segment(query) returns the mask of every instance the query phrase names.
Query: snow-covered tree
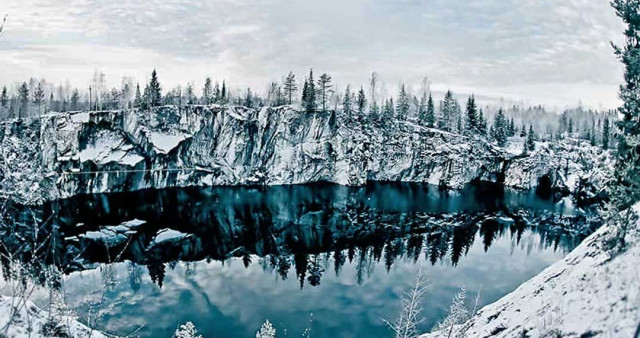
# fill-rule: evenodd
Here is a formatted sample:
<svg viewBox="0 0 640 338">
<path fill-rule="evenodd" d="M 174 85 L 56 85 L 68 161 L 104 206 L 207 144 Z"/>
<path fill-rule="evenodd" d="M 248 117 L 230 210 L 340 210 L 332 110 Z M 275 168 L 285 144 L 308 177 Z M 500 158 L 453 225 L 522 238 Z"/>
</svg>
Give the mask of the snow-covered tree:
<svg viewBox="0 0 640 338">
<path fill-rule="evenodd" d="M 316 92 L 315 85 L 313 77 L 313 70 L 311 69 L 308 77 L 305 81 L 302 94 L 302 105 L 307 112 L 315 112 L 317 108 L 316 101 Z"/>
<path fill-rule="evenodd" d="M 276 336 L 276 330 L 273 326 L 269 321 L 270 320 L 266 320 L 262 325 L 260 329 L 256 334 L 255 338 L 275 338 Z"/>
<path fill-rule="evenodd" d="M 509 125 L 508 124 L 507 119 L 503 112 L 502 108 L 500 108 L 494 120 L 494 124 L 492 126 L 491 130 L 491 134 L 492 138 L 496 141 L 498 145 L 502 147 L 506 145 L 507 138 Z"/>
<path fill-rule="evenodd" d="M 447 131 L 451 131 L 452 127 L 452 121 L 455 121 L 457 110 L 457 103 L 454 97 L 452 91 L 448 90 L 445 95 L 444 99 L 441 103 L 441 108 L 440 117 L 438 121 L 438 128 Z"/>
<path fill-rule="evenodd" d="M 430 93 L 428 97 L 427 104 L 425 121 L 427 127 L 432 128 L 434 127 L 436 122 L 435 113 L 435 109 L 433 99 L 431 93 Z"/>
<path fill-rule="evenodd" d="M 357 102 L 358 116 L 361 120 L 364 117 L 366 104 L 366 98 L 365 93 L 363 88 L 361 87 L 360 91 L 358 93 Z"/>
<path fill-rule="evenodd" d="M 350 85 L 347 85 L 344 93 L 342 105 L 344 114 L 348 117 L 352 117 L 352 95 L 350 89 Z"/>
<path fill-rule="evenodd" d="M 284 88 L 285 96 L 286 94 L 288 100 L 288 104 L 292 104 L 292 98 L 298 88 L 296 83 L 295 76 L 293 72 L 289 72 L 284 82 Z"/>
<path fill-rule="evenodd" d="M 212 81 L 210 77 L 205 78 L 205 83 L 203 88 L 202 101 L 203 104 L 211 104 L 213 101 L 213 94 L 214 96 L 212 85 Z"/>
<path fill-rule="evenodd" d="M 38 112 L 39 115 L 41 112 L 41 106 L 45 95 L 43 87 L 41 82 L 39 82 L 36 87 L 33 93 L 33 103 L 37 106 Z"/>
<path fill-rule="evenodd" d="M 174 333 L 173 338 L 202 338 L 202 336 L 198 334 L 198 332 L 195 326 L 192 322 L 189 321 L 179 326 Z"/>
<path fill-rule="evenodd" d="M 396 112 L 398 116 L 399 119 L 406 119 L 409 111 L 410 103 L 409 95 L 408 94 L 405 87 L 405 84 L 403 83 L 400 88 L 397 100 L 396 107 Z"/>
<path fill-rule="evenodd" d="M 602 146 L 604 149 L 608 149 L 609 145 L 610 129 L 610 123 L 608 118 L 605 118 L 602 129 Z"/>
<path fill-rule="evenodd" d="M 331 86 L 331 78 L 328 74 L 324 73 L 319 77 L 317 84 L 318 84 L 318 91 L 320 103 L 322 108 L 322 112 L 326 111 L 326 104 L 330 95 L 332 91 Z"/>
<path fill-rule="evenodd" d="M 161 87 L 159 82 L 157 74 L 156 69 L 154 69 L 151 74 L 151 78 L 149 84 L 149 103 L 151 107 L 160 106 L 162 97 L 161 91 Z M 191 89 L 192 93 L 193 91 L 192 87 Z"/>
<path fill-rule="evenodd" d="M 26 82 L 23 82 L 21 86 L 19 87 L 18 92 L 20 106 L 19 110 L 19 114 L 18 117 L 21 118 L 26 117 L 28 116 L 29 100 L 29 90 L 28 86 Z"/>
<path fill-rule="evenodd" d="M 526 146 L 527 150 L 532 151 L 536 150 L 535 149 L 535 146 L 536 136 L 532 125 L 530 125 L 529 130 L 527 137 Z"/>
<path fill-rule="evenodd" d="M 467 99 L 466 112 L 466 131 L 469 133 L 474 133 L 478 128 L 478 122 L 477 124 L 478 115 L 477 108 L 474 95 L 473 94 Z"/>
<path fill-rule="evenodd" d="M 447 337 L 451 337 L 455 326 L 461 324 L 468 319 L 469 313 L 465 304 L 466 298 L 466 291 L 463 286 L 458 293 L 454 297 L 451 305 L 449 309 L 446 317 L 434 327 L 433 331 L 441 331 L 447 335 Z"/>
<path fill-rule="evenodd" d="M 422 310 L 421 303 L 422 299 L 429 289 L 429 281 L 427 275 L 420 269 L 413 284 L 409 290 L 404 292 L 401 298 L 401 312 L 397 319 L 393 322 L 386 321 L 388 325 L 394 333 L 394 338 L 413 338 L 418 336 L 417 327 L 424 320 L 421 315 Z"/>
<path fill-rule="evenodd" d="M 640 0 L 614 0 L 610 3 L 626 26 L 624 46 L 614 46 L 615 53 L 624 65 L 624 76 L 625 82 L 620 86 L 619 95 L 623 105 L 617 110 L 622 116 L 622 120 L 618 124 L 621 134 L 619 141 L 618 150 L 613 182 L 609 185 L 609 194 L 611 201 L 607 205 L 608 217 L 611 224 L 616 224 L 614 237 L 615 248 L 622 249 L 626 248 L 628 230 L 637 223 L 633 220 L 633 212 L 630 206 L 640 200 L 640 149 L 640 10 Z"/>
</svg>

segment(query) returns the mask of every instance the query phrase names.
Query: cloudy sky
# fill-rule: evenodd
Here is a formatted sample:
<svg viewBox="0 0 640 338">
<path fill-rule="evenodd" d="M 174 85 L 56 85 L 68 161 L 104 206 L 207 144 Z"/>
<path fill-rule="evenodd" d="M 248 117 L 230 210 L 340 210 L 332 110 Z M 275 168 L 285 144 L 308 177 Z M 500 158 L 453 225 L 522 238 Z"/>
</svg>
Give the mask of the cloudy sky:
<svg viewBox="0 0 640 338">
<path fill-rule="evenodd" d="M 205 76 L 226 80 L 237 88 L 248 86 L 260 90 L 292 69 L 301 79 L 311 66 L 317 72 L 328 72 L 339 86 L 364 84 L 371 71 L 377 71 L 389 92 L 394 92 L 401 81 L 417 86 L 427 76 L 434 90 L 451 89 L 460 94 L 472 93 L 558 107 L 582 102 L 592 108 L 617 106 L 617 84 L 622 81 L 622 70 L 612 53 L 610 41 L 621 41 L 622 25 L 605 0 L 336 0 L 313 1 L 293 0 L 212 0 L 198 1 L 176 0 L 121 1 L 111 0 L 3 0 L 0 4 L 0 14 L 8 13 L 7 27 L 0 40 L 0 83 L 9 84 L 34 76 L 57 82 L 70 81 L 73 86 L 87 87 L 95 69 L 105 71 L 109 85 L 117 85 L 124 74 L 144 81 L 153 67 L 157 67 L 162 84 L 167 87 L 191 81 L 199 87 Z"/>
</svg>

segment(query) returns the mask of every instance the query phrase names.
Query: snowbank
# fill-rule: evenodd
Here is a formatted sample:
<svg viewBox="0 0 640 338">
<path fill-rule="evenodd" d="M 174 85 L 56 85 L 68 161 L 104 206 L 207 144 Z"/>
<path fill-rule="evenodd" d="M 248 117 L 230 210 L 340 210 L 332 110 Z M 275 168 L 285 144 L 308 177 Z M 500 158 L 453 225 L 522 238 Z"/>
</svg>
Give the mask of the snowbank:
<svg viewBox="0 0 640 338">
<path fill-rule="evenodd" d="M 604 247 L 613 230 L 611 225 L 605 225 L 589 237 L 561 261 L 554 264 L 501 299 L 483 308 L 473 317 L 455 330 L 453 337 L 587 337 L 601 336 L 608 337 L 632 337 L 640 321 L 640 220 L 628 238 L 629 246 L 627 250 L 613 257 Z M 422 338 L 446 337 L 448 333 L 436 332 L 420 336 Z M 640 202 L 633 207 L 636 213 L 640 212 Z"/>
<path fill-rule="evenodd" d="M 42 328 L 50 327 L 48 312 L 40 309 L 30 301 L 20 302 L 14 299 L 13 303 L 11 297 L 0 295 L 0 328 L 7 328 L 7 330 L 2 332 L 2 337 L 14 338 L 25 337 L 38 338 L 50 337 L 52 334 L 46 334 L 48 330 Z M 55 322 L 60 336 L 66 335 L 71 337 L 80 338 L 100 338 L 113 337 L 92 329 L 79 322 L 76 318 L 69 316 L 60 318 Z M 7 326 L 11 317 L 12 319 L 11 323 Z"/>
</svg>

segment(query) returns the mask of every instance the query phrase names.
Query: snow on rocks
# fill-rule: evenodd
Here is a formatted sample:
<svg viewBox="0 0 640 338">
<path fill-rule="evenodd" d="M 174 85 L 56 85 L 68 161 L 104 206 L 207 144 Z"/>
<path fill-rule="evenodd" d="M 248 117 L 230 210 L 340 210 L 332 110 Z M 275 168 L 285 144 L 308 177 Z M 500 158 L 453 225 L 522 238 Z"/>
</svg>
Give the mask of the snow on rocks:
<svg viewBox="0 0 640 338">
<path fill-rule="evenodd" d="M 176 230 L 171 229 L 167 229 L 163 229 L 158 232 L 151 242 L 151 246 L 159 245 L 159 244 L 178 241 L 190 235 L 183 233 Z"/>
<path fill-rule="evenodd" d="M 639 324 L 640 316 L 640 270 L 637 265 L 640 260 L 640 222 L 636 222 L 628 238 L 628 248 L 617 255 L 604 248 L 614 232 L 612 224 L 606 224 L 586 239 L 562 260 L 549 267 L 539 274 L 496 302 L 486 306 L 464 324 L 455 327 L 453 336 L 474 337 L 591 337 L 599 336 L 608 337 L 632 337 Z M 422 335 L 422 338 L 448 337 L 449 332 L 436 332 Z M 640 202 L 633 207 L 636 214 L 640 213 Z"/>
<path fill-rule="evenodd" d="M 424 127 L 410 121 L 365 125 L 339 112 L 330 111 L 309 113 L 290 106 L 264 107 L 257 110 L 238 106 L 198 105 L 182 107 L 169 106 L 155 107 L 151 112 L 134 110 L 47 114 L 38 120 L 12 121 L 0 123 L 0 136 L 4 157 L 0 164 L 0 191 L 20 196 L 23 202 L 32 203 L 90 193 L 120 192 L 151 188 L 224 185 L 268 185 L 297 184 L 324 181 L 347 185 L 362 185 L 369 181 L 400 181 L 428 183 L 457 190 L 474 181 L 490 181 L 528 190 L 539 185 L 546 176 L 552 189 L 566 193 L 584 191 L 585 199 L 599 195 L 597 186 L 591 182 L 605 182 L 607 169 L 612 162 L 608 152 L 572 140 L 550 144 L 538 144 L 538 149 L 528 155 L 514 154 L 515 150 L 500 148 L 479 137 L 462 135 Z"/>
</svg>

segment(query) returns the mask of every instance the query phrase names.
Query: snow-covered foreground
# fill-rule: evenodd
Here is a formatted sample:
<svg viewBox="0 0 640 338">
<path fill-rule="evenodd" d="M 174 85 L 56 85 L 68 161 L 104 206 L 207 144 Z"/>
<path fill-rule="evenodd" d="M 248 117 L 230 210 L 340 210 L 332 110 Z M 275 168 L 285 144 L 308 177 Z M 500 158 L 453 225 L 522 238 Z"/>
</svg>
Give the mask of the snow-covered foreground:
<svg viewBox="0 0 640 338">
<path fill-rule="evenodd" d="M 638 221 L 628 237 L 628 250 L 613 256 L 603 248 L 613 231 L 612 225 L 606 224 L 589 237 L 563 260 L 556 263 L 496 302 L 485 307 L 465 323 L 455 328 L 450 337 L 632 337 L 640 324 L 640 221 Z M 422 335 L 421 338 L 449 337 L 449 332 L 437 332 Z M 640 202 L 633 207 L 635 213 L 640 213 Z"/>
<path fill-rule="evenodd" d="M 110 337 L 98 331 L 92 330 L 83 324 L 77 321 L 74 317 L 68 316 L 57 318 L 55 326 L 49 325 L 49 313 L 39 308 L 32 302 L 28 300 L 26 302 L 18 301 L 17 298 L 12 301 L 11 297 L 0 295 L 0 337 L 32 337 L 34 338 L 56 336 L 85 337 L 101 338 L 106 337 Z M 58 327 L 58 330 L 46 328 Z M 11 317 L 11 323 L 8 323 Z"/>
</svg>

